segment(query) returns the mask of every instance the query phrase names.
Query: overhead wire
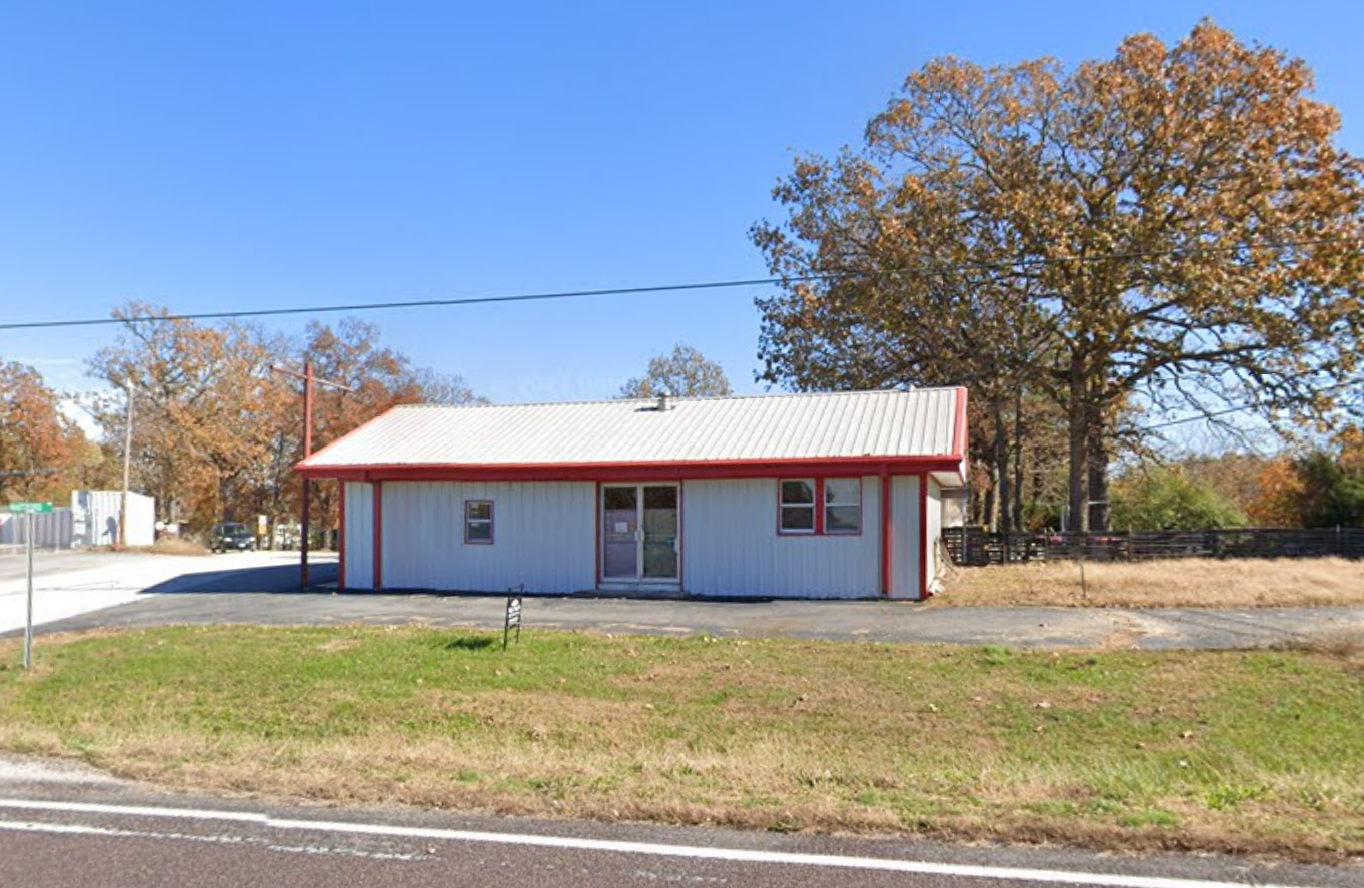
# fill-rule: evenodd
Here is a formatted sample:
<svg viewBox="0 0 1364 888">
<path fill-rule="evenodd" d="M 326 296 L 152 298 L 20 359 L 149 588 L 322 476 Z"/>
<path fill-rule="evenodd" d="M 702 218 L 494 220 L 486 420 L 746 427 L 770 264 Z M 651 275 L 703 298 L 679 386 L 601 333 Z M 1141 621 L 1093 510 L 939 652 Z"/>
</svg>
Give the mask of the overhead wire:
<svg viewBox="0 0 1364 888">
<path fill-rule="evenodd" d="M 775 277 L 623 287 L 448 298 L 350 303 L 135 316 L 0 322 L 0 331 L 105 326 L 129 323 L 242 319 L 246 318 L 495 304 L 574 299 L 579 298 L 703 291 L 873 277 L 910 272 L 909 268 L 878 269 L 823 272 Z M 1364 241 L 1358 237 L 1333 237 L 1326 238 L 1158 250 L 1086 255 L 1046 257 L 1021 257 L 1014 261 L 947 265 L 937 270 L 959 271 L 1016 269 L 1029 266 L 1116 261 L 1269 249 L 1282 249 Z"/>
</svg>

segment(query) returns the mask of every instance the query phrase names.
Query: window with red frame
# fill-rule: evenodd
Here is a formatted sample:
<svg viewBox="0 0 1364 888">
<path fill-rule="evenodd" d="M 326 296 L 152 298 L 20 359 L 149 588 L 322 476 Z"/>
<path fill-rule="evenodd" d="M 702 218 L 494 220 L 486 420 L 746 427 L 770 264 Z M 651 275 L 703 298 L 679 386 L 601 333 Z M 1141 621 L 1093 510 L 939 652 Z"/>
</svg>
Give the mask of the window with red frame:
<svg viewBox="0 0 1364 888">
<path fill-rule="evenodd" d="M 808 479 L 783 479 L 779 481 L 779 533 L 795 535 L 854 535 L 862 533 L 861 478 L 812 478 Z"/>
<path fill-rule="evenodd" d="M 486 500 L 466 500 L 465 505 L 464 544 L 485 545 L 493 544 L 493 502 Z"/>
</svg>

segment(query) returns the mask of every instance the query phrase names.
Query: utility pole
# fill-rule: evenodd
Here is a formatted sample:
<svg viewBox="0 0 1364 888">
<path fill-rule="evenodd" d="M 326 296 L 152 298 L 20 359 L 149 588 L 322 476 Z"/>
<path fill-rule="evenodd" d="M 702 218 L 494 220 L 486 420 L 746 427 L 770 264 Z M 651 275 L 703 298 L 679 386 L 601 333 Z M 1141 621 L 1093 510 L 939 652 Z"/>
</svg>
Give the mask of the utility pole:
<svg viewBox="0 0 1364 888">
<path fill-rule="evenodd" d="M 305 361 L 303 374 L 274 365 L 272 369 L 303 381 L 303 447 L 305 460 L 312 454 L 312 420 L 314 400 L 314 384 L 321 384 L 347 392 L 354 393 L 355 389 L 342 383 L 314 377 L 312 361 Z M 305 476 L 302 480 L 300 518 L 300 586 L 305 590 L 309 585 L 309 565 L 308 561 L 310 524 L 311 492 L 311 481 Z"/>
<path fill-rule="evenodd" d="M 127 398 L 125 425 L 122 479 L 122 487 L 120 501 L 120 515 L 114 548 L 120 551 L 126 547 L 126 528 L 128 512 L 128 499 L 130 483 L 130 466 L 133 420 L 133 393 L 131 384 L 125 389 Z"/>
<path fill-rule="evenodd" d="M 310 538 L 311 480 L 305 475 L 302 480 L 301 507 L 300 568 L 300 588 L 307 589 L 309 585 L 309 571 L 308 558 Z M 313 364 L 309 361 L 304 364 L 304 381 L 303 408 L 305 417 L 304 428 L 304 459 L 310 458 L 312 451 L 312 423 L 314 392 Z"/>
</svg>

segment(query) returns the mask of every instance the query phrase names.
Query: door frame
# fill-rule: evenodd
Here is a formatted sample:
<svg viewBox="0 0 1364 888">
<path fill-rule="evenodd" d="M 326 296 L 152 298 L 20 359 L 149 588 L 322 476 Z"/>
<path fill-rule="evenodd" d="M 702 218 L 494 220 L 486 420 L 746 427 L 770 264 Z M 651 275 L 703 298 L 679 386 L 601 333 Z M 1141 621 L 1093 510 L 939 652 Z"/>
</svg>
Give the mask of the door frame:
<svg viewBox="0 0 1364 888">
<path fill-rule="evenodd" d="M 646 481 L 620 481 L 600 482 L 596 484 L 594 515 L 595 519 L 594 537 L 597 587 L 614 591 L 680 591 L 682 582 L 684 545 L 683 536 L 683 484 L 681 480 L 662 481 L 650 479 Z M 637 513 L 640 536 L 637 546 L 636 576 L 632 578 L 608 578 L 604 576 L 604 492 L 607 487 L 634 487 L 637 491 Z M 673 487 L 676 492 L 676 531 L 675 535 L 676 575 L 672 578 L 643 578 L 643 523 L 644 501 L 643 491 L 649 487 Z"/>
</svg>

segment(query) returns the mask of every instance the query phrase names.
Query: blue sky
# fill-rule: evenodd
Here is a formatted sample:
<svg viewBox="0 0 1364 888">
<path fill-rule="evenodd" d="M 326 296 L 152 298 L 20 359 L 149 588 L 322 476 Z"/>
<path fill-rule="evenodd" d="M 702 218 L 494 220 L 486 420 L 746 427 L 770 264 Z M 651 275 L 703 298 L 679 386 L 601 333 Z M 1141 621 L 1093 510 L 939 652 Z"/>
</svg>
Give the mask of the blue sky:
<svg viewBox="0 0 1364 888">
<path fill-rule="evenodd" d="M 1124 35 L 1145 30 L 1175 41 L 1207 14 L 1245 40 L 1273 45 L 1305 59 L 1317 74 L 1317 95 L 1343 111 L 1343 145 L 1364 154 L 1364 88 L 1359 77 L 1364 8 L 1354 3 L 914 3 L 910 2 L 632 3 L 184 2 L 145 3 L 3 0 L 0 4 L 0 313 L 7 322 L 98 317 L 134 297 L 184 312 L 489 295 L 766 276 L 761 256 L 746 237 L 753 221 L 779 215 L 769 193 L 798 150 L 829 153 L 854 140 L 907 74 L 938 55 L 1000 64 L 1049 54 L 1068 63 L 1110 55 Z M 740 391 L 757 392 L 758 291 L 729 291 L 370 313 L 389 343 L 423 365 L 462 374 L 478 392 L 501 402 L 608 397 L 655 354 L 682 340 L 720 362 Z M 0 332 L 0 358 L 31 362 L 61 389 L 84 388 L 83 361 L 114 333 L 100 329 Z M 269 320 L 273 328 L 296 334 L 307 319 Z"/>
</svg>

